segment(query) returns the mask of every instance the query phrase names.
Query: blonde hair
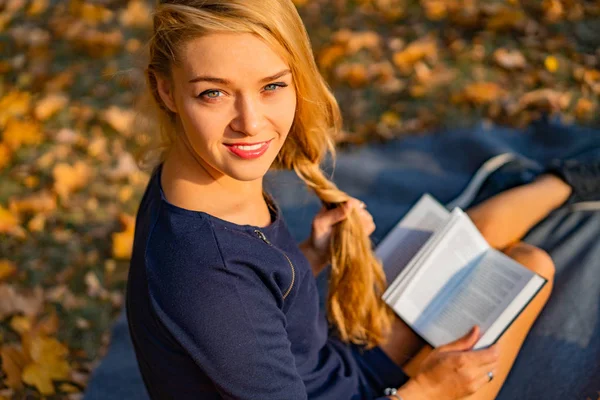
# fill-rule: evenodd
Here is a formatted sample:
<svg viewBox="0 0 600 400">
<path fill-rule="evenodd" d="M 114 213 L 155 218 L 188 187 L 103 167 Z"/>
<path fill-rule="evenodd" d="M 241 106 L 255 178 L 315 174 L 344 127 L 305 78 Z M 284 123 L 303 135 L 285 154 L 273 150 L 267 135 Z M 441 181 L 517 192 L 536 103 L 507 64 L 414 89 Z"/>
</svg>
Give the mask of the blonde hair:
<svg viewBox="0 0 600 400">
<path fill-rule="evenodd" d="M 271 168 L 293 170 L 328 208 L 340 205 L 351 198 L 325 176 L 320 165 L 328 152 L 335 158 L 335 138 L 340 129 L 341 119 L 338 104 L 316 66 L 309 39 L 301 19 L 291 0 L 173 0 L 157 5 L 153 19 L 154 31 L 149 43 L 149 63 L 145 70 L 147 88 L 146 99 L 154 110 L 144 116 L 154 118 L 155 130 L 159 131 L 158 143 L 153 144 L 153 150 L 158 150 L 158 155 L 153 162 L 155 166 L 165 158 L 166 153 L 175 140 L 175 114 L 164 105 L 157 91 L 156 73 L 169 79 L 171 65 L 177 65 L 181 47 L 186 41 L 207 34 L 221 32 L 252 33 L 262 39 L 287 62 L 291 70 L 297 95 L 297 110 L 290 132 Z M 334 226 L 330 246 L 332 259 L 327 304 L 328 318 L 342 340 L 371 348 L 384 342 L 391 325 L 391 312 L 381 299 L 386 283 L 381 264 L 372 251 L 370 240 L 364 231 L 356 211 L 352 211 L 348 218 Z M 146 149 L 138 158 L 143 165 L 151 153 Z"/>
</svg>

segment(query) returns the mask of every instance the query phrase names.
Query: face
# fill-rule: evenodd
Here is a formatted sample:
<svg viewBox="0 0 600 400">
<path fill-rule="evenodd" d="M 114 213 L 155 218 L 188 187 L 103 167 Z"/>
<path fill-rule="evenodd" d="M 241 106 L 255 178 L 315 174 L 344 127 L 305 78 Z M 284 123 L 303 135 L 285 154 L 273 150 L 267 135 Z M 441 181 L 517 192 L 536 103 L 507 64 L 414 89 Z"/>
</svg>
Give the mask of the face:
<svg viewBox="0 0 600 400">
<path fill-rule="evenodd" d="M 171 81 L 157 77 L 159 94 L 167 106 L 177 114 L 187 140 L 196 160 L 215 178 L 229 177 L 241 181 L 250 181 L 261 179 L 267 171 L 284 143 L 294 119 L 296 104 L 296 96 L 291 73 L 287 64 L 262 40 L 251 34 L 238 34 L 220 33 L 206 36 L 187 42 L 180 55 L 180 65 L 172 67 Z"/>
</svg>

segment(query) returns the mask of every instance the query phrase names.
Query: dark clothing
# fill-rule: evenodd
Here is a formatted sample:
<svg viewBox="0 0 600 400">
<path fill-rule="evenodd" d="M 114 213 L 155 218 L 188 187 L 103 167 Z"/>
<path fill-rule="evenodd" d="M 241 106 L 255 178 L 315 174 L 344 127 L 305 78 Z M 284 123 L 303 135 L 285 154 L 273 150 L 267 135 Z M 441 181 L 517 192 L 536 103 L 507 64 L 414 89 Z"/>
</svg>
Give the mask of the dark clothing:
<svg viewBox="0 0 600 400">
<path fill-rule="evenodd" d="M 366 351 L 343 343 L 329 335 L 326 318 L 320 310 L 316 283 L 309 264 L 290 234 L 277 204 L 271 203 L 271 224 L 263 228 L 247 225 L 237 225 L 202 212 L 183 209 L 167 202 L 160 185 L 161 164 L 153 172 L 137 213 L 134 243 L 127 290 L 126 305 L 130 330 L 138 362 L 145 384 L 152 399 L 250 399 L 271 400 L 323 399 L 330 400 L 370 399 L 382 395 L 383 387 L 399 387 L 408 378 L 379 348 Z"/>
</svg>

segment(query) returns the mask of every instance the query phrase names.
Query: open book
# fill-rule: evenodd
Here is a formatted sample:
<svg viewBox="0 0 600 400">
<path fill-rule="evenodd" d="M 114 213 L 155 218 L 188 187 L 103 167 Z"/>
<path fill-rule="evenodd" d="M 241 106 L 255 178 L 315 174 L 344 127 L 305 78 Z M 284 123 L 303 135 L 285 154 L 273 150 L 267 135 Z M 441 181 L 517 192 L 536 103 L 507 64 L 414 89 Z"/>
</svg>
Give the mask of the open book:
<svg viewBox="0 0 600 400">
<path fill-rule="evenodd" d="M 483 335 L 475 345 L 475 349 L 486 347 L 496 342 L 502 334 L 544 285 L 546 280 L 504 254 L 490 247 L 468 216 L 457 207 L 450 213 L 427 193 L 415 204 L 404 218 L 390 231 L 376 248 L 376 254 L 382 261 L 389 286 L 383 295 L 384 300 L 412 329 L 432 346 L 437 347 L 457 339 L 465 334 L 475 325 L 479 325 Z"/>
</svg>

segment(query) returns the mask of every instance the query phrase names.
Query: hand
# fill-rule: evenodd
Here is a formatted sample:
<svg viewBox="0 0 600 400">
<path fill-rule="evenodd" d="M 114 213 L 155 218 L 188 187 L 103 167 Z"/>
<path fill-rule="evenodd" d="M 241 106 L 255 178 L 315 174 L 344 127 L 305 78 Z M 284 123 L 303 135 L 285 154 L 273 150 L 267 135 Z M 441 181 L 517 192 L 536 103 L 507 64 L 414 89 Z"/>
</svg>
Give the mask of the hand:
<svg viewBox="0 0 600 400">
<path fill-rule="evenodd" d="M 310 237 L 303 242 L 299 246 L 302 251 L 311 264 L 314 275 L 318 275 L 324 267 L 330 263 L 329 244 L 333 225 L 345 219 L 354 208 L 358 213 L 366 234 L 369 235 L 375 230 L 375 226 L 372 216 L 366 209 L 366 205 L 361 201 L 355 198 L 350 198 L 348 201 L 333 209 L 327 210 L 324 205 L 313 219 Z"/>
<path fill-rule="evenodd" d="M 455 341 L 435 349 L 424 359 L 414 379 L 418 388 L 415 392 L 420 394 L 416 398 L 433 398 L 441 400 L 446 399 L 450 400 L 459 399 L 472 394 L 489 382 L 488 371 L 496 375 L 499 359 L 499 349 L 497 343 L 485 349 L 471 350 L 479 338 L 479 329 L 476 325 L 469 333 Z"/>
</svg>

